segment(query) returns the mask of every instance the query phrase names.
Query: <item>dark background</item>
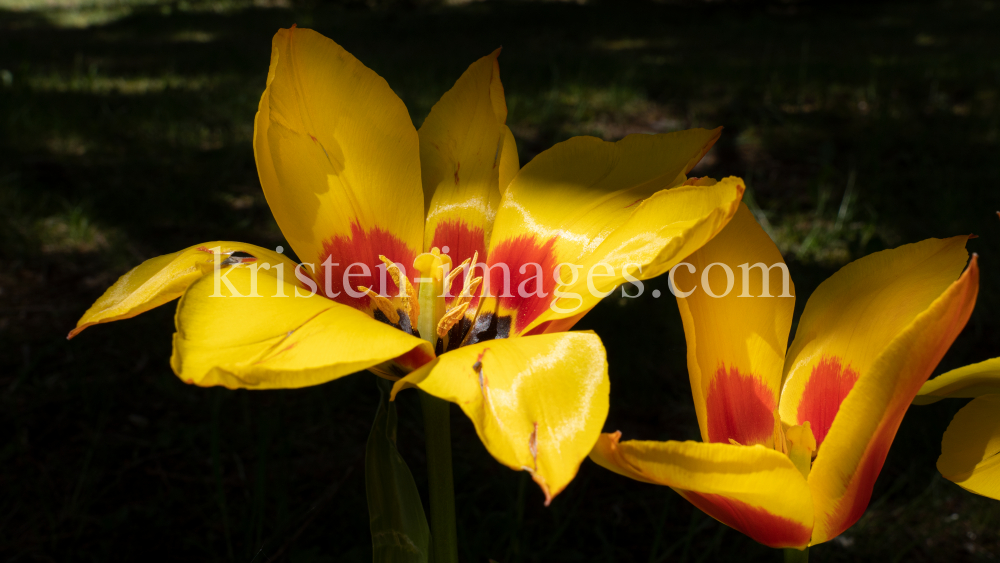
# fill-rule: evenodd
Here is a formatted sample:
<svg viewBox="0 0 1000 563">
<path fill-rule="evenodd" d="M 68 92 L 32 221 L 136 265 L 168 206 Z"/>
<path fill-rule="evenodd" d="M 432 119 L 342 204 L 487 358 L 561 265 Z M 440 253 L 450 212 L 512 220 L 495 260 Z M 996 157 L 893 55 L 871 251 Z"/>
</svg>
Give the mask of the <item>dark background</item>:
<svg viewBox="0 0 1000 563">
<path fill-rule="evenodd" d="M 745 199 L 788 258 L 802 306 L 815 285 L 842 265 L 867 253 L 927 238 L 977 233 L 968 246 L 982 257 L 982 291 L 974 317 L 935 373 L 1000 354 L 1000 222 L 994 212 L 1000 207 L 1000 1 L 946 1 L 919 3 L 759 2 L 485 2 L 450 6 L 424 2 L 73 0 L 0 0 L 0 558 L 9 561 L 371 561 L 363 476 L 364 446 L 379 399 L 371 376 L 365 372 L 307 390 L 254 392 L 196 388 L 182 384 L 169 370 L 173 304 L 131 320 L 93 328 L 68 343 L 64 336 L 87 307 L 122 273 L 147 258 L 210 240 L 236 240 L 272 247 L 284 243 L 259 188 L 251 147 L 252 121 L 268 68 L 271 35 L 281 26 L 312 27 L 339 42 L 386 79 L 408 105 L 416 125 L 470 63 L 502 44 L 501 74 L 522 164 L 555 142 L 582 133 L 614 140 L 630 133 L 725 125 L 722 139 L 695 174 L 743 176 L 749 188 Z M 528 475 L 508 470 L 491 459 L 458 409 L 452 411 L 461 560 L 482 562 L 779 560 L 782 556 L 713 521 L 669 490 L 622 479 L 585 460 L 576 480 L 548 507 Z M 865 517 L 838 539 L 812 549 L 813 561 L 988 561 L 1000 554 L 1000 503 L 970 494 L 936 474 L 941 434 L 961 401 L 912 408 L 898 434 Z M 666 284 L 656 279 L 639 300 L 606 299 L 577 327 L 597 330 L 607 344 L 613 395 L 606 429 L 641 439 L 696 438 L 680 320 L 674 300 L 649 294 Z M 400 398 L 400 446 L 421 488 L 426 484 L 419 402 L 405 392 Z"/>
</svg>

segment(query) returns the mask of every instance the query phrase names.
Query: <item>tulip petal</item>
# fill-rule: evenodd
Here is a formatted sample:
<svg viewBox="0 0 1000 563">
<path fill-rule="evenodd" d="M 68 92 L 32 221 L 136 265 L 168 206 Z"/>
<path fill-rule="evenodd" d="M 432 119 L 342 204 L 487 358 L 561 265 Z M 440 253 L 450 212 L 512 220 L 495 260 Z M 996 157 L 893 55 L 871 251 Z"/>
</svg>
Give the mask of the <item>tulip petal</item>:
<svg viewBox="0 0 1000 563">
<path fill-rule="evenodd" d="M 689 374 L 703 441 L 728 443 L 732 440 L 743 445 L 761 444 L 772 447 L 782 370 L 795 301 L 794 290 L 787 268 L 777 247 L 756 221 L 746 205 L 741 204 L 735 216 L 724 229 L 703 247 L 685 260 L 693 269 L 682 266 L 675 271 L 674 281 L 681 292 L 677 298 L 687 341 Z M 769 289 L 763 289 L 766 274 Z"/>
<path fill-rule="evenodd" d="M 596 463 L 612 471 L 637 480 L 671 487 L 699 508 L 717 520 L 749 536 L 757 542 L 776 548 L 791 547 L 799 548 L 808 544 L 813 522 L 813 507 L 807 483 L 788 457 L 772 449 L 761 446 L 746 446 L 692 442 L 620 441 L 620 432 L 602 435 L 589 457 Z"/>
<path fill-rule="evenodd" d="M 284 235 L 304 263 L 311 263 L 325 293 L 330 280 L 330 297 L 364 310 L 370 306 L 368 296 L 356 297 L 342 290 L 345 270 L 353 263 L 363 264 L 372 273 L 381 263 L 380 254 L 408 268 L 421 247 L 423 235 L 423 193 L 420 186 L 419 141 L 404 105 L 384 80 L 335 43 L 312 30 L 292 28 L 280 30 L 273 38 L 271 65 L 255 121 L 254 150 L 260 180 L 269 205 Z M 352 291 L 361 285 L 388 292 L 397 288 L 384 288 L 377 282 L 377 274 L 351 279 Z M 325 269 L 320 265 L 329 259 L 331 266 Z M 363 273 L 359 266 L 351 273 Z"/>
<path fill-rule="evenodd" d="M 876 359 L 907 327 L 939 297 L 960 274 L 969 257 L 964 247 L 968 237 L 960 236 L 947 239 L 931 239 L 872 254 L 848 264 L 821 284 L 809 299 L 798 326 L 794 340 L 787 354 L 779 410 L 782 420 L 789 425 L 798 425 L 808 420 L 820 448 L 841 403 L 860 377 L 864 377 Z"/>
<path fill-rule="evenodd" d="M 665 273 L 679 259 L 694 251 L 718 232 L 734 214 L 744 188 L 741 180 L 732 178 L 710 185 L 681 185 L 690 170 L 718 138 L 719 132 L 700 129 L 660 135 L 631 135 L 614 144 L 591 137 L 575 137 L 546 150 L 523 167 L 508 187 L 495 220 L 487 261 L 491 269 L 483 284 L 485 298 L 477 324 L 489 324 L 490 315 L 510 317 L 511 334 L 522 334 L 545 322 L 571 317 L 594 306 L 608 292 L 626 280 L 622 272 L 625 267 L 639 280 Z M 553 272 L 560 263 L 575 265 Z M 557 285 L 554 273 L 564 282 Z"/>
<path fill-rule="evenodd" d="M 229 268 L 231 264 L 246 263 L 266 264 L 270 268 L 281 266 L 285 275 L 292 279 L 297 265 L 285 256 L 259 246 L 236 242 L 216 241 L 194 246 L 171 254 L 160 256 L 147 260 L 121 277 L 86 311 L 67 338 L 72 338 L 91 325 L 131 318 L 180 297 L 192 283 L 209 274 L 217 267 L 221 271 Z M 248 254 L 243 258 L 232 257 L 237 252 Z"/>
<path fill-rule="evenodd" d="M 510 129 L 505 124 L 504 129 L 504 141 L 501 154 L 499 178 L 499 184 L 501 195 L 506 192 L 509 185 L 519 171 L 520 167 L 516 143 L 515 139 Z"/>
<path fill-rule="evenodd" d="M 599 338 L 592 333 L 574 332 L 496 340 L 463 347 L 447 352 L 431 363 L 398 381 L 392 395 L 408 387 L 416 387 L 434 396 L 457 404 L 472 421 L 481 440 L 493 457 L 511 469 L 529 471 L 546 496 L 546 505 L 566 487 L 576 474 L 580 464 L 594 446 L 607 415 L 609 386 L 605 350 Z"/>
<path fill-rule="evenodd" d="M 892 339 L 871 362 L 845 353 L 843 363 L 860 366 L 858 379 L 842 401 L 820 448 L 808 478 L 817 512 L 812 544 L 822 543 L 842 533 L 860 518 L 868 505 L 874 484 L 902 418 L 916 394 L 967 322 L 975 302 L 978 286 L 978 266 L 975 254 L 965 272 L 949 286 Z M 872 299 L 871 286 L 877 283 L 917 300 L 926 292 L 922 284 L 939 285 L 938 267 L 954 271 L 953 260 L 963 257 L 965 236 L 958 241 L 934 241 L 929 245 L 913 245 L 857 261 L 870 276 L 855 285 L 856 299 Z M 867 339 L 873 345 L 881 344 L 877 329 L 859 319 L 854 338 Z M 863 310 L 890 325 L 896 320 L 893 309 L 884 309 L 877 300 Z M 880 294 L 879 299 L 885 305 L 904 307 L 892 292 Z M 858 311 L 857 305 L 848 300 L 824 301 L 848 311 Z M 924 260 L 917 262 L 916 268 L 904 268 L 918 249 L 922 251 Z M 836 321 L 836 315 L 828 310 L 825 315 L 813 317 L 811 323 L 820 318 Z M 819 357 L 836 354 L 819 347 L 812 352 Z M 806 362 L 800 357 L 790 357 L 786 366 Z M 808 304 L 799 328 L 807 327 Z M 814 295 L 826 300 L 822 286 Z M 941 253 L 950 254 L 951 260 L 939 259 Z"/>
<path fill-rule="evenodd" d="M 434 355 L 428 343 L 391 326 L 378 321 L 353 308 L 302 290 L 266 271 L 242 266 L 231 268 L 223 279 L 205 277 L 192 284 L 178 305 L 171 365 L 178 377 L 189 384 L 259 389 L 296 388 L 319 384 L 393 360 L 403 368 L 396 373 L 397 377 L 432 360 Z"/>
<path fill-rule="evenodd" d="M 971 492 L 995 499 L 1000 500 L 1000 393 L 977 397 L 957 413 L 943 436 L 942 451 L 937 463 L 937 467 L 943 476 Z"/>
<path fill-rule="evenodd" d="M 973 398 L 988 394 L 1000 394 L 1000 358 L 993 358 L 982 362 L 962 367 L 948 372 L 926 382 L 921 388 L 912 404 L 921 405 L 933 403 L 945 398 Z"/>
<path fill-rule="evenodd" d="M 422 180 L 427 208 L 427 221 L 424 239 L 424 249 L 448 247 L 453 263 L 458 264 L 478 253 L 483 259 L 501 195 L 500 174 L 511 175 L 509 157 L 504 160 L 504 150 L 509 149 L 505 141 L 508 133 L 505 123 L 507 112 L 497 59 L 501 49 L 472 64 L 434 106 L 419 131 Z M 513 161 L 516 167 L 516 147 Z M 454 295 L 462 288 L 455 288 Z"/>
</svg>

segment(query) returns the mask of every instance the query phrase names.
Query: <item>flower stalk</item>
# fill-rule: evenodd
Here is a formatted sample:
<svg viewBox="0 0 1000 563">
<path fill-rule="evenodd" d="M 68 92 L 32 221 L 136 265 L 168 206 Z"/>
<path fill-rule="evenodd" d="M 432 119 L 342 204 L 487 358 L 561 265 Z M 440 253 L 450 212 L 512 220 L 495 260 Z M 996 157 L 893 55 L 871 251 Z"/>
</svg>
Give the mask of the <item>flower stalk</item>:
<svg viewBox="0 0 1000 563">
<path fill-rule="evenodd" d="M 458 557 L 451 447 L 449 403 L 421 391 L 420 394 L 424 420 L 430 504 L 430 522 L 431 538 L 430 563 L 457 563 Z"/>
<path fill-rule="evenodd" d="M 785 563 L 808 563 L 809 548 L 807 547 L 801 550 L 794 548 L 784 548 L 784 559 Z"/>
</svg>

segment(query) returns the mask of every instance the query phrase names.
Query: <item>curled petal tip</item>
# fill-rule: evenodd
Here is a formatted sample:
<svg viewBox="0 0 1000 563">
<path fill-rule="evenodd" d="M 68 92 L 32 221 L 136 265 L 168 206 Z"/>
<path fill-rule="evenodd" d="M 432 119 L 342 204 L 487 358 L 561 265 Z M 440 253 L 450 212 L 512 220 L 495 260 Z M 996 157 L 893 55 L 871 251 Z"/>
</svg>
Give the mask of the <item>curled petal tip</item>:
<svg viewBox="0 0 1000 563">
<path fill-rule="evenodd" d="M 544 477 L 531 468 L 523 465 L 522 469 L 528 472 L 532 478 L 539 486 L 545 496 L 544 505 L 545 507 L 549 507 L 554 497 Z"/>
</svg>

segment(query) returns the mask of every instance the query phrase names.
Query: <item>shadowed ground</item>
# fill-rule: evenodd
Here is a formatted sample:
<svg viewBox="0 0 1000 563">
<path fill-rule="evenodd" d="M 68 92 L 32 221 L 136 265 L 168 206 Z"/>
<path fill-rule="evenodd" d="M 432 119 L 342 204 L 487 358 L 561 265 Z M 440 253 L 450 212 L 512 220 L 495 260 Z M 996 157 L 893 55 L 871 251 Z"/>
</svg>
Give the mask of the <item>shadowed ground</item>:
<svg viewBox="0 0 1000 563">
<path fill-rule="evenodd" d="M 968 247 L 982 257 L 982 295 L 972 320 L 938 371 L 1000 355 L 1000 222 L 994 212 L 1000 207 L 1000 5 L 993 2 L 864 3 L 594 3 L 494 2 L 449 6 L 404 3 L 160 2 L 156 0 L 0 0 L 0 558 L 13 561 L 209 560 L 216 561 L 371 561 L 363 478 L 364 445 L 379 398 L 371 375 L 359 374 L 312 389 L 275 392 L 234 392 L 185 386 L 169 370 L 172 304 L 130 321 L 90 329 L 69 343 L 64 336 L 91 302 L 120 275 L 144 259 L 208 240 L 234 240 L 287 248 L 260 192 L 251 145 L 253 115 L 266 77 L 272 33 L 293 23 L 326 33 L 387 79 L 406 103 L 417 125 L 468 64 L 502 44 L 501 73 L 522 162 L 571 135 L 588 134 L 611 140 L 633 133 L 725 125 L 724 136 L 695 174 L 745 177 L 748 202 L 789 260 L 801 307 L 816 284 L 851 259 L 919 239 L 976 232 Z M 467 420 L 454 410 L 455 464 L 462 560 L 484 562 L 777 560 L 782 556 L 709 519 L 669 490 L 627 481 L 586 462 L 572 485 L 548 508 L 528 476 L 502 468 L 488 456 Z M 942 432 L 960 404 L 946 402 L 912 409 L 899 432 L 865 517 L 841 538 L 812 550 L 813 561 L 990 560 L 1000 554 L 1000 503 L 977 497 L 940 478 L 934 467 Z M 657 279 L 638 300 L 607 298 L 578 327 L 596 330 L 607 343 L 613 392 L 607 428 L 641 440 L 697 437 L 686 374 L 683 334 L 675 302 Z M 425 485 L 422 426 L 416 396 L 400 395 L 400 444 L 420 486 Z"/>
</svg>

